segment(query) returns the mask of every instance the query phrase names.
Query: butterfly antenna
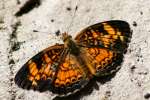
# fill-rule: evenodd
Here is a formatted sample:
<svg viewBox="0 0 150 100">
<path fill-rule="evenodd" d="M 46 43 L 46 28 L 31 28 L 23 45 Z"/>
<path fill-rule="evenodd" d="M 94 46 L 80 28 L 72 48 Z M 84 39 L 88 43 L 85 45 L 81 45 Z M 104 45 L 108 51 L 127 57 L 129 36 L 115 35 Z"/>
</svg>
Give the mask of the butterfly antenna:
<svg viewBox="0 0 150 100">
<path fill-rule="evenodd" d="M 77 6 L 80 1 L 81 0 L 78 0 L 76 4 L 75 10 L 73 14 L 73 16 L 70 23 L 67 28 L 67 34 L 70 30 L 70 28 L 73 24 L 74 19 L 78 8 L 78 6 Z"/>
</svg>

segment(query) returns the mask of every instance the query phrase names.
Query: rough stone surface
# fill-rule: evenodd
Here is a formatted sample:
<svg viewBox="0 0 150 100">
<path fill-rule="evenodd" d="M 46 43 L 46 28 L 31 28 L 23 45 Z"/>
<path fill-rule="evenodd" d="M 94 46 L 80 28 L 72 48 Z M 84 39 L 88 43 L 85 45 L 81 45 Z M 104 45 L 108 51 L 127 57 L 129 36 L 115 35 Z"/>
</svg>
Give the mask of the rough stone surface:
<svg viewBox="0 0 150 100">
<path fill-rule="evenodd" d="M 43 49 L 56 43 L 62 43 L 60 36 L 56 36 L 63 32 L 67 32 L 75 37 L 77 33 L 82 29 L 90 25 L 104 21 L 111 20 L 123 20 L 129 22 L 130 26 L 133 31 L 132 39 L 127 52 L 122 63 L 121 68 L 111 80 L 103 84 L 97 81 L 93 87 L 92 86 L 93 90 L 86 94 L 82 91 L 81 96 L 76 96 L 64 99 L 75 100 L 146 100 L 150 99 L 150 61 L 150 1 L 148 0 L 41 0 L 41 4 L 36 6 L 27 13 L 19 17 L 15 17 L 14 15 L 28 0 L 1 0 L 0 3 L 0 67 L 0 100 L 48 100 L 57 99 L 53 93 L 47 92 L 42 93 L 31 91 L 24 90 L 17 87 L 14 83 L 13 79 L 16 73 L 25 62 L 34 55 Z"/>
</svg>

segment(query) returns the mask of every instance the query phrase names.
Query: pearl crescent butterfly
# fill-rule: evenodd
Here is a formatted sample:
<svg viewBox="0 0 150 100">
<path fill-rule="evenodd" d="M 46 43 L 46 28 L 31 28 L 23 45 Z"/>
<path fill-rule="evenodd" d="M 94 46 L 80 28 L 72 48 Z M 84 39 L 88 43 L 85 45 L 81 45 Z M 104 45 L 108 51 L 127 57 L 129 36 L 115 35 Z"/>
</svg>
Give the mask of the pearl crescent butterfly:
<svg viewBox="0 0 150 100">
<path fill-rule="evenodd" d="M 63 33 L 63 38 L 64 44 L 57 44 L 53 46 L 49 47 L 44 50 L 40 52 L 29 60 L 23 66 L 18 72 L 15 77 L 15 83 L 20 87 L 27 90 L 31 89 L 36 90 L 41 92 L 48 91 L 58 94 L 58 96 L 66 96 L 75 93 L 81 89 L 94 77 L 98 77 L 111 74 L 117 71 L 120 67 L 117 66 L 123 56 L 124 52 L 126 51 L 131 38 L 131 31 L 128 23 L 124 21 L 116 20 L 112 20 L 110 21 L 102 22 L 88 27 L 83 30 L 79 32 L 75 39 L 72 39 L 72 37 L 66 33 Z"/>
</svg>

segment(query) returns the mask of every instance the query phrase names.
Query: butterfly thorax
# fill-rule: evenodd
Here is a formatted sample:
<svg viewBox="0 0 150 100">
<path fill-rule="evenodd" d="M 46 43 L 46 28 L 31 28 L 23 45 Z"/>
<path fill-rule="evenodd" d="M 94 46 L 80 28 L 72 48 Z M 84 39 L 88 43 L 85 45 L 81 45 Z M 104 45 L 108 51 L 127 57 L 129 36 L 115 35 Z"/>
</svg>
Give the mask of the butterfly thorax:
<svg viewBox="0 0 150 100">
<path fill-rule="evenodd" d="M 70 53 L 76 55 L 80 54 L 79 53 L 79 48 L 75 42 L 72 38 L 71 36 L 66 33 L 63 33 L 63 37 L 64 45 L 65 48 L 69 49 Z"/>
</svg>

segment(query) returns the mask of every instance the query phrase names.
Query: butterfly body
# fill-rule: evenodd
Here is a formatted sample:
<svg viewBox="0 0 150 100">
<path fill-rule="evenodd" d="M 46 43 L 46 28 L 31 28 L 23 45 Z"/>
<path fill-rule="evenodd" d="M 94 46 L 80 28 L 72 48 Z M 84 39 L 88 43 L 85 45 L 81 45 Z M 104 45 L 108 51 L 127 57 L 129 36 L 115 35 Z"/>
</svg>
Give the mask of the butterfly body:
<svg viewBox="0 0 150 100">
<path fill-rule="evenodd" d="M 51 91 L 54 93 L 59 94 L 59 96 L 66 96 L 75 93 L 81 89 L 84 88 L 93 77 L 97 77 L 106 75 L 111 74 L 115 72 L 121 67 L 117 66 L 122 62 L 123 54 L 126 50 L 131 37 L 131 32 L 128 23 L 127 23 L 123 21 L 115 20 L 113 21 L 108 21 L 96 24 L 88 27 L 83 30 L 77 35 L 75 39 L 74 39 L 69 35 L 66 33 L 63 34 L 63 38 L 64 44 L 57 44 L 53 46 L 47 48 L 42 51 L 33 57 L 28 61 L 23 66 L 18 72 L 15 77 L 15 83 L 20 87 L 26 89 L 33 89 L 41 92 L 46 91 Z"/>
</svg>

